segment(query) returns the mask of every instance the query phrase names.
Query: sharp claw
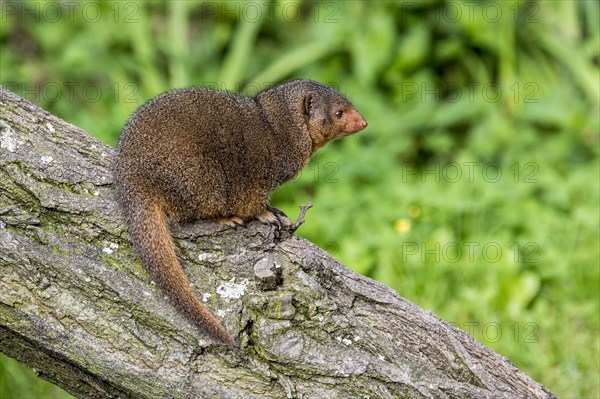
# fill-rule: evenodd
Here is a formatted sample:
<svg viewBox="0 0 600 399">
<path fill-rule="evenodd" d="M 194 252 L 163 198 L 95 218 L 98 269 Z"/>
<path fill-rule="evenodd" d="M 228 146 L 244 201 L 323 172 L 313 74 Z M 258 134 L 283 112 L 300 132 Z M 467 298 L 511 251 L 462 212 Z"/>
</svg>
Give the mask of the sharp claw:
<svg viewBox="0 0 600 399">
<path fill-rule="evenodd" d="M 287 216 L 284 212 L 276 208 L 269 206 L 267 208 L 268 212 L 269 211 L 275 216 L 279 223 L 278 224 L 279 227 L 287 227 L 291 225 L 291 222 Z"/>
<path fill-rule="evenodd" d="M 286 218 L 287 218 L 287 215 L 282 211 L 276 208 L 269 206 L 267 208 L 268 212 L 269 211 L 274 214 L 274 215 L 278 217 L 282 216 Z"/>
<path fill-rule="evenodd" d="M 266 224 L 276 225 L 279 230 L 283 228 L 291 225 L 291 223 L 285 214 L 281 211 L 275 208 L 269 207 L 266 209 L 257 216 L 257 219 L 263 223 Z"/>
</svg>

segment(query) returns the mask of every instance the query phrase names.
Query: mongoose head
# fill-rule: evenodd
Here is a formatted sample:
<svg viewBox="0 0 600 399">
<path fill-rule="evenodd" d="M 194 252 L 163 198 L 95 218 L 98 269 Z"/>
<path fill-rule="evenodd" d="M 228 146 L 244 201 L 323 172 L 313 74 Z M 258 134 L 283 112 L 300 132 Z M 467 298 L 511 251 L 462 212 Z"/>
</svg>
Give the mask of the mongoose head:
<svg viewBox="0 0 600 399">
<path fill-rule="evenodd" d="M 368 124 L 361 114 L 357 111 L 349 100 L 337 91 L 329 86 L 317 82 L 306 80 L 298 81 L 301 86 L 302 100 L 302 111 L 304 116 L 305 124 L 309 132 L 312 143 L 313 151 L 319 148 L 328 142 L 363 130 Z"/>
</svg>

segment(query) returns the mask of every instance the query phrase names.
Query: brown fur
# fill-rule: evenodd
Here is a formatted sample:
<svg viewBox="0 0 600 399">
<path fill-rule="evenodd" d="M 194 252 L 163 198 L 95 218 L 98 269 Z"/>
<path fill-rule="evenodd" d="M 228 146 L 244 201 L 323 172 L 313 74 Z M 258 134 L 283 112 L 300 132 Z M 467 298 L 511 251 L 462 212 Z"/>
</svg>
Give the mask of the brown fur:
<svg viewBox="0 0 600 399">
<path fill-rule="evenodd" d="M 195 296 L 176 257 L 176 252 L 168 227 L 168 219 L 179 222 L 207 219 L 247 220 L 258 217 L 262 220 L 272 220 L 269 215 L 275 217 L 268 203 L 269 196 L 276 187 L 294 177 L 306 164 L 313 153 L 327 142 L 360 131 L 368 124 L 346 98 L 329 86 L 307 80 L 294 80 L 274 87 L 254 97 L 242 97 L 231 93 L 199 88 L 177 90 L 163 94 L 143 105 L 131 118 L 124 128 L 116 152 L 114 168 L 117 197 L 124 213 L 135 252 L 151 275 L 177 305 L 194 321 L 231 346 L 235 345 L 234 340 Z"/>
</svg>

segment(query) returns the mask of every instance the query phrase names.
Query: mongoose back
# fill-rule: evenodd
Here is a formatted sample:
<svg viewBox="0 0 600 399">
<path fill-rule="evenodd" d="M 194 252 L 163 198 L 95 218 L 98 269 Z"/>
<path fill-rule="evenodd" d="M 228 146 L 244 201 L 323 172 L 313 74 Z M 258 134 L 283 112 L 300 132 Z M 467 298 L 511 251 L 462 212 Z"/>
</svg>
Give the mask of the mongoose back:
<svg viewBox="0 0 600 399">
<path fill-rule="evenodd" d="M 133 115 L 122 130 L 114 162 L 114 173 L 117 198 L 125 217 L 134 251 L 152 277 L 179 309 L 195 322 L 232 347 L 236 347 L 234 339 L 194 294 L 178 260 L 168 224 L 169 220 L 178 223 L 210 218 L 233 226 L 255 218 L 267 223 L 280 223 L 283 214 L 269 206 L 268 197 L 276 187 L 296 176 L 316 150 L 329 141 L 358 132 L 367 126 L 367 122 L 345 97 L 329 86 L 309 80 L 293 80 L 281 84 L 252 97 L 244 97 L 231 93 L 202 88 L 181 89 L 165 93 L 141 106 Z"/>
</svg>

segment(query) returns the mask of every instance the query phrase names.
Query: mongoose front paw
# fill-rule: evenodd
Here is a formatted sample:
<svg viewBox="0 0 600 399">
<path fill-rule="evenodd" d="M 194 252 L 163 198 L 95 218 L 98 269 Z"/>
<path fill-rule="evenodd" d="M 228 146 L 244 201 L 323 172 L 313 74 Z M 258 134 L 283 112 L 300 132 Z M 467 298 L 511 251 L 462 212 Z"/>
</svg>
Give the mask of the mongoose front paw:
<svg viewBox="0 0 600 399">
<path fill-rule="evenodd" d="M 278 209 L 269 206 L 256 217 L 261 222 L 265 224 L 274 224 L 280 229 L 283 227 L 287 227 L 291 226 L 291 222 L 285 213 Z"/>
<path fill-rule="evenodd" d="M 245 224 L 244 220 L 239 217 L 235 216 L 231 216 L 233 217 L 224 218 L 220 218 L 216 221 L 220 224 L 226 225 L 230 227 L 235 227 L 238 225 L 243 225 Z"/>
</svg>

